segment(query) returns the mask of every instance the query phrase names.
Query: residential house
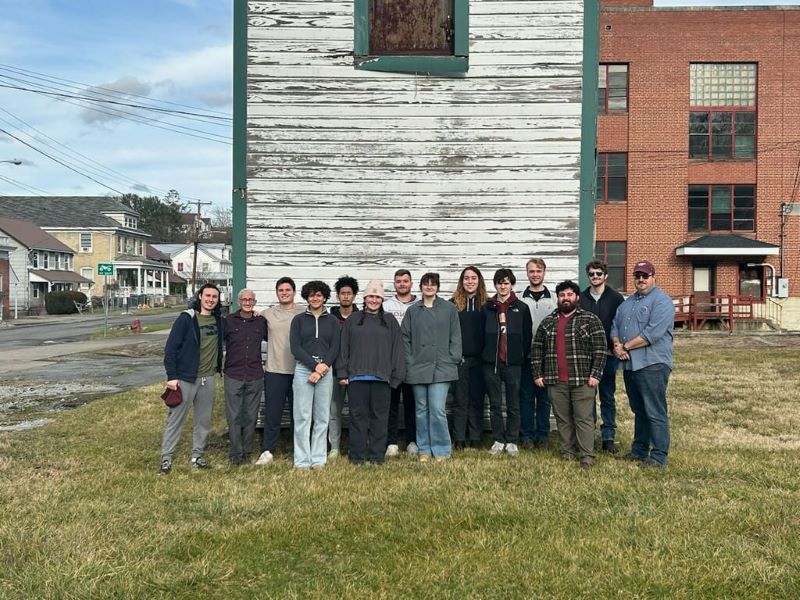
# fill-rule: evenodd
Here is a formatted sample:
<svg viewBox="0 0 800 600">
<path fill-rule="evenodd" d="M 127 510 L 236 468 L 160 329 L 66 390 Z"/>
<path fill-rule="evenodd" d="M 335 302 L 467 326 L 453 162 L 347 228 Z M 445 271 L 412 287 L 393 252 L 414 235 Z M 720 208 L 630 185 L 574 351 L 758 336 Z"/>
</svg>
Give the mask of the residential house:
<svg viewBox="0 0 800 600">
<path fill-rule="evenodd" d="M 595 96 L 598 3 L 572 0 L 535 1 L 417 0 L 294 3 L 252 0 L 234 4 L 234 164 L 233 199 L 235 287 L 252 287 L 260 297 L 272 296 L 277 278 L 291 274 L 299 283 L 316 277 L 331 282 L 347 272 L 363 281 L 379 277 L 389 281 L 397 268 L 410 268 L 415 281 L 427 270 L 441 273 L 442 293 L 451 292 L 464 265 L 479 264 L 489 279 L 500 266 L 512 267 L 524 282 L 525 261 L 532 255 L 546 259 L 550 281 L 576 277 L 593 252 L 592 201 L 595 114 L 582 119 L 583 98 Z"/>
<path fill-rule="evenodd" d="M 106 278 L 98 273 L 98 265 L 112 263 L 115 274 L 108 279 L 109 287 L 116 293 L 124 295 L 142 295 L 164 297 L 168 288 L 169 268 L 161 262 L 148 259 L 144 251 L 149 235 L 138 228 L 139 213 L 115 199 L 108 197 L 10 197 L 0 197 L 0 216 L 33 222 L 74 251 L 74 270 L 93 282 L 91 289 L 93 295 L 103 295 Z"/>
<path fill-rule="evenodd" d="M 191 239 L 196 235 L 201 235 L 211 231 L 211 219 L 206 217 L 198 217 L 198 213 L 181 213 L 179 222 L 181 231 L 187 235 L 187 239 Z"/>
<path fill-rule="evenodd" d="M 197 243 L 197 269 L 194 268 L 195 244 L 154 244 L 153 248 L 170 257 L 174 273 L 187 283 L 186 290 L 188 296 L 192 293 L 191 284 L 194 279 L 196 289 L 206 282 L 213 283 L 219 287 L 222 295 L 222 302 L 228 302 L 231 296 L 233 269 L 230 245 L 217 243 Z"/>
<path fill-rule="evenodd" d="M 167 254 L 159 250 L 152 244 L 146 243 L 146 257 L 150 260 L 156 261 L 164 265 L 169 267 L 168 282 L 168 287 L 167 294 L 175 296 L 184 296 L 186 292 L 187 281 L 173 270 L 172 265 L 171 257 Z"/>
<path fill-rule="evenodd" d="M 92 281 L 73 271 L 75 251 L 33 223 L 0 217 L 0 246 L 8 248 L 8 257 L 9 271 L 4 274 L 4 296 L 3 301 L 4 313 L 13 307 L 17 311 L 44 306 L 44 295 L 50 291 L 79 290 L 90 296 Z M 13 277 L 14 284 L 7 286 Z"/>
<path fill-rule="evenodd" d="M 0 320 L 8 319 L 9 313 L 9 291 L 12 285 L 19 284 L 15 274 L 13 274 L 13 283 L 12 280 L 12 272 L 10 268 L 10 254 L 14 249 L 8 237 L 0 233 Z"/>
</svg>

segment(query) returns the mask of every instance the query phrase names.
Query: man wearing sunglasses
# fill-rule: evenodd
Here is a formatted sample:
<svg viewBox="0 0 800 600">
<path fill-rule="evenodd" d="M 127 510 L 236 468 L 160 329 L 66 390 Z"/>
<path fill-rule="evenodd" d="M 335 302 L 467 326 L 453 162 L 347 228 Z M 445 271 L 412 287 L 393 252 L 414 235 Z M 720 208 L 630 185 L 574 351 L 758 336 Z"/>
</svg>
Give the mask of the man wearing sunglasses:
<svg viewBox="0 0 800 600">
<path fill-rule="evenodd" d="M 580 308 L 596 315 L 601 320 L 606 337 L 608 347 L 605 367 L 598 388 L 598 393 L 600 400 L 602 450 L 614 454 L 619 453 L 619 446 L 615 443 L 616 425 L 616 406 L 615 402 L 616 382 L 616 375 L 619 363 L 613 351 L 613 345 L 610 335 L 612 323 L 618 307 L 624 300 L 623 296 L 607 284 L 608 274 L 608 267 L 603 261 L 593 260 L 586 265 L 586 271 L 590 285 L 580 293 L 579 304 Z"/>
<path fill-rule="evenodd" d="M 648 261 L 640 261 L 634 265 L 633 274 L 636 291 L 619 306 L 611 328 L 614 355 L 621 361 L 625 386 L 631 409 L 634 414 L 634 434 L 630 452 L 621 458 L 639 462 L 640 466 L 662 468 L 666 467 L 670 441 L 669 421 L 666 398 L 666 390 L 673 363 L 672 358 L 673 326 L 675 309 L 670 297 L 656 286 L 654 265 Z"/>
</svg>

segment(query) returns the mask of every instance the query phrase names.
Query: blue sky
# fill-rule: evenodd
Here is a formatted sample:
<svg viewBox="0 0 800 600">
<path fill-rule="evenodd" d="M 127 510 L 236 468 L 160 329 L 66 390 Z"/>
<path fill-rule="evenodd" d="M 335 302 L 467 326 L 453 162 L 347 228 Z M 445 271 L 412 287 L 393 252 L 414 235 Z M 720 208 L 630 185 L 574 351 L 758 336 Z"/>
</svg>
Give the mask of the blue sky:
<svg viewBox="0 0 800 600">
<path fill-rule="evenodd" d="M 0 128 L 97 180 L 89 180 L 0 131 L 0 160 L 21 159 L 23 165 L 0 164 L 0 195 L 105 195 L 113 190 L 162 196 L 170 189 L 177 189 L 185 199 L 196 198 L 223 206 L 230 203 L 231 173 L 230 119 L 232 108 L 232 2 L 228 0 L 0 0 L 0 85 L 38 89 L 40 93 L 0 87 Z M 201 122 L 118 104 L 88 103 L 72 96 L 99 96 L 103 99 L 202 114 Z M 128 119 L 107 112 L 116 110 L 129 111 Z M 153 127 L 181 127 L 182 134 Z M 125 93 L 116 95 L 96 88 L 111 88 Z M 43 96 L 42 90 L 67 96 Z M 87 103 L 105 112 L 90 110 Z"/>
<path fill-rule="evenodd" d="M 123 109 L 148 125 L 67 103 L 77 101 L 70 97 L 58 99 L 33 92 L 0 87 L 0 128 L 96 180 L 90 179 L 50 159 L 0 131 L 0 161 L 17 158 L 24 162 L 19 166 L 0 163 L 0 195 L 102 195 L 116 191 L 163 196 L 171 188 L 177 189 L 186 200 L 199 199 L 224 207 L 230 203 L 231 153 L 230 126 L 232 79 L 232 0 L 0 0 L 0 86 L 32 87 L 72 95 L 97 95 L 94 87 L 111 88 L 125 93 L 115 99 L 129 103 L 151 103 L 146 97 L 159 100 L 156 106 L 210 115 L 214 122 L 197 122 L 118 105 L 94 105 L 104 111 Z M 669 0 L 656 0 L 656 5 L 720 5 L 781 4 L 775 1 L 677 2 Z M 199 131 L 168 132 L 152 126 L 188 127 Z"/>
</svg>

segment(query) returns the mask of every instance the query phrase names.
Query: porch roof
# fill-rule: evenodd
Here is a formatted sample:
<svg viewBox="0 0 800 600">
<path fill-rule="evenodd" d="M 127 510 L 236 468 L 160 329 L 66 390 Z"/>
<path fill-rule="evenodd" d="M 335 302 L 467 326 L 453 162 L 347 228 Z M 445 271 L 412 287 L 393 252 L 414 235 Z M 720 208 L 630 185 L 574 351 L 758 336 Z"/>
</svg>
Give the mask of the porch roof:
<svg viewBox="0 0 800 600">
<path fill-rule="evenodd" d="M 705 256 L 709 257 L 720 256 L 739 256 L 748 257 L 774 255 L 778 255 L 780 250 L 778 246 L 733 234 L 708 234 L 676 247 L 676 256 Z"/>
<path fill-rule="evenodd" d="M 93 284 L 93 281 L 82 276 L 72 271 L 56 270 L 31 270 L 30 273 L 32 282 L 68 283 Z"/>
</svg>

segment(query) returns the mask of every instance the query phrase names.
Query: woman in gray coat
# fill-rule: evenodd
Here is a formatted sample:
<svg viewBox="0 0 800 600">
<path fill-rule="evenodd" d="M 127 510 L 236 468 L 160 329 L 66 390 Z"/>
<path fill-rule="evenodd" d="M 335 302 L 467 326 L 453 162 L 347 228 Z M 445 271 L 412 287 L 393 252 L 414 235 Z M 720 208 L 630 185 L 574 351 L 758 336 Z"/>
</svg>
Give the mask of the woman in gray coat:
<svg viewBox="0 0 800 600">
<path fill-rule="evenodd" d="M 439 277 L 438 273 L 426 273 L 420 280 L 422 300 L 408 308 L 401 327 L 405 346 L 406 364 L 406 382 L 412 385 L 415 397 L 417 440 L 420 462 L 428 462 L 433 457 L 443 461 L 451 455 L 451 442 L 449 434 L 445 407 L 449 383 L 458 378 L 458 366 L 462 359 L 461 331 L 457 311 L 453 304 L 438 297 Z"/>
</svg>

